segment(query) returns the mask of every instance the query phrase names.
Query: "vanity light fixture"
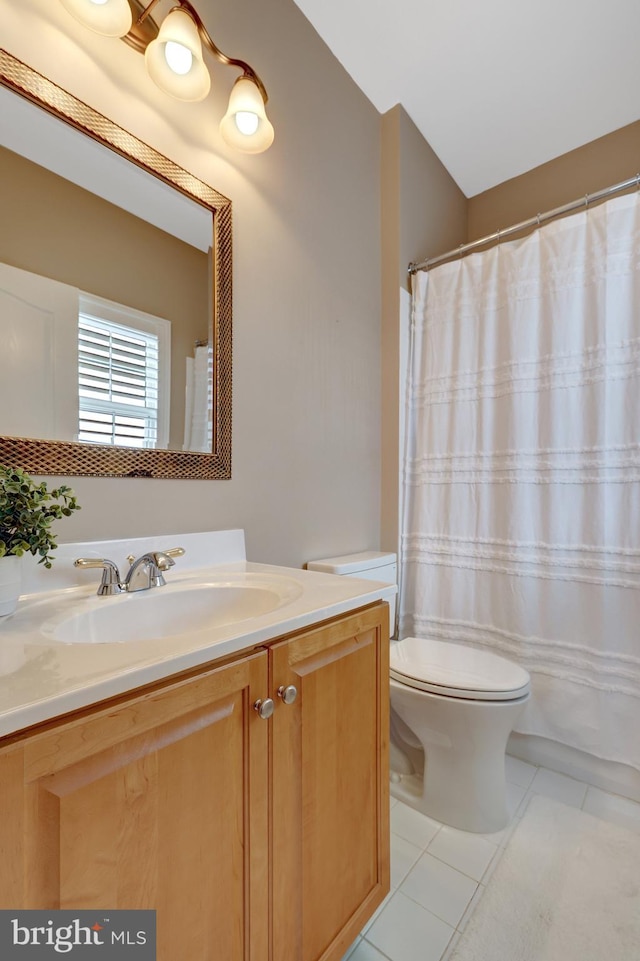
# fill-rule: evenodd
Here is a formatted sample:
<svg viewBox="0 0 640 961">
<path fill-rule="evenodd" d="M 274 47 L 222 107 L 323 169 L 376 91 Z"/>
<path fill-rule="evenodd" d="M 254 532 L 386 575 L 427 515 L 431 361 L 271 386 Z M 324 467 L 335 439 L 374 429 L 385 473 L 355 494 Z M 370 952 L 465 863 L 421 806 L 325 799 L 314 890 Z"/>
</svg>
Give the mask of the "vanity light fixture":
<svg viewBox="0 0 640 961">
<path fill-rule="evenodd" d="M 228 109 L 220 124 L 220 133 L 227 144 L 244 153 L 259 153 L 269 148 L 274 138 L 274 129 L 266 115 L 265 106 L 268 98 L 264 85 L 252 67 L 244 61 L 227 57 L 215 44 L 196 10 L 188 0 L 176 0 L 159 27 L 150 15 L 161 0 L 153 0 L 145 7 L 140 0 L 60 0 L 66 10 L 86 27 L 104 36 L 120 38 L 138 52 L 144 53 L 147 72 L 159 88 L 172 97 L 186 101 L 200 101 L 208 95 L 211 82 L 209 72 L 204 60 L 203 46 L 222 64 L 239 68 L 242 72 L 231 91 Z"/>
</svg>

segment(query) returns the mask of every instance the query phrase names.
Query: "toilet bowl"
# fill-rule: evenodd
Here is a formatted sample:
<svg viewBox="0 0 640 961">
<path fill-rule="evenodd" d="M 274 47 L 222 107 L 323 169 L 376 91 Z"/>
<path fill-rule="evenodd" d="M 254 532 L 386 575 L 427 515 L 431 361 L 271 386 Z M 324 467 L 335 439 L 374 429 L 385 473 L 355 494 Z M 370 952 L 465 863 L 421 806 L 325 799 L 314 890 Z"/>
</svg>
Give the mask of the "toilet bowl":
<svg viewBox="0 0 640 961">
<path fill-rule="evenodd" d="M 503 657 L 453 642 L 411 637 L 392 643 L 390 659 L 391 742 L 390 758 L 392 795 L 434 819 L 466 831 L 488 833 L 501 830 L 509 821 L 506 801 L 505 752 L 508 738 L 530 695 L 530 679 L 527 671 Z"/>
<path fill-rule="evenodd" d="M 506 658 L 456 642 L 411 637 L 391 642 L 390 664 L 391 735 L 390 740 L 390 794 L 436 820 L 470 832 L 491 833 L 502 829 L 509 821 L 506 798 L 505 755 L 507 741 L 530 695 L 530 678 L 528 672 Z M 309 562 L 308 569 L 349 576 L 366 577 L 383 582 L 396 583 L 396 554 L 365 552 Z M 390 607 L 390 636 L 394 628 L 394 604 Z"/>
</svg>

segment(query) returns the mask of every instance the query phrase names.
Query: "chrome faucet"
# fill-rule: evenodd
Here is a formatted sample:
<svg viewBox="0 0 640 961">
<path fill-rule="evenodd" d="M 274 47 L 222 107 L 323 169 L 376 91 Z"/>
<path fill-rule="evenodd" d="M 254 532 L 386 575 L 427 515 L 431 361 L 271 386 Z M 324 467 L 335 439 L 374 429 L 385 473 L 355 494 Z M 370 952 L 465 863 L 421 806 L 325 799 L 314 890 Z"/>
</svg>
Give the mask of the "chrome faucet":
<svg viewBox="0 0 640 961">
<path fill-rule="evenodd" d="M 131 565 L 124 581 L 123 587 L 125 591 L 132 592 L 164 586 L 166 582 L 164 578 L 163 573 L 176 564 L 172 557 L 182 556 L 185 552 L 183 548 L 174 548 L 166 551 L 147 552 L 134 561 L 132 554 L 128 559 Z"/>
<path fill-rule="evenodd" d="M 175 564 L 173 558 L 183 556 L 185 551 L 182 547 L 158 551 L 146 552 L 136 560 L 132 554 L 127 558 L 131 566 L 122 582 L 117 565 L 109 559 L 89 558 L 77 558 L 73 565 L 80 568 L 102 568 L 103 572 L 101 582 L 97 591 L 98 596 L 112 595 L 128 592 L 135 592 L 165 585 L 164 572 Z"/>
</svg>

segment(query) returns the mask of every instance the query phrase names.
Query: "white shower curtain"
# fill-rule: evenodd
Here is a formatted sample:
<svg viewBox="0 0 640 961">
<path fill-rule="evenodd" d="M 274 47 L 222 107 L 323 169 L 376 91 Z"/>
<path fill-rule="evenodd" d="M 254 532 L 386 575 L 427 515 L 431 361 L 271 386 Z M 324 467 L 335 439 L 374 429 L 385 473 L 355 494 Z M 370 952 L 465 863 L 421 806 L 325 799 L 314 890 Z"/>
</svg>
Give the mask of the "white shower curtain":
<svg viewBox="0 0 640 961">
<path fill-rule="evenodd" d="M 208 345 L 196 345 L 193 358 L 186 357 L 185 429 L 183 450 L 210 453 L 212 449 L 212 348 Z"/>
<path fill-rule="evenodd" d="M 407 392 L 403 528 L 401 542 L 401 636 L 418 635 L 463 642 L 510 657 L 531 672 L 533 695 L 516 730 L 545 737 L 640 770 L 640 195 L 635 192 L 546 225 L 527 237 L 417 274 L 414 279 L 411 353 Z"/>
</svg>

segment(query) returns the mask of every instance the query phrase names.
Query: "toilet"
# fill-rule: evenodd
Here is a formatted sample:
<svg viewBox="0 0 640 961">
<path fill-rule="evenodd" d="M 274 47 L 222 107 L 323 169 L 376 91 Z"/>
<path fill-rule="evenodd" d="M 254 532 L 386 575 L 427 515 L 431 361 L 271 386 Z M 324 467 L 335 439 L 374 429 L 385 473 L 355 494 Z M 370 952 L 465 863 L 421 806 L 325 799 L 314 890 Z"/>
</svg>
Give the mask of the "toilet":
<svg viewBox="0 0 640 961">
<path fill-rule="evenodd" d="M 411 637 L 391 642 L 390 663 L 391 736 L 390 741 L 390 789 L 393 796 L 434 819 L 469 832 L 494 833 L 509 823 L 506 798 L 505 753 L 508 739 L 531 693 L 529 672 L 504 657 L 454 641 Z M 364 552 L 310 562 L 307 569 L 367 578 L 386 583 L 395 583 L 397 574 L 395 553 Z M 395 600 L 390 606 L 390 636 L 394 634 Z"/>
</svg>

